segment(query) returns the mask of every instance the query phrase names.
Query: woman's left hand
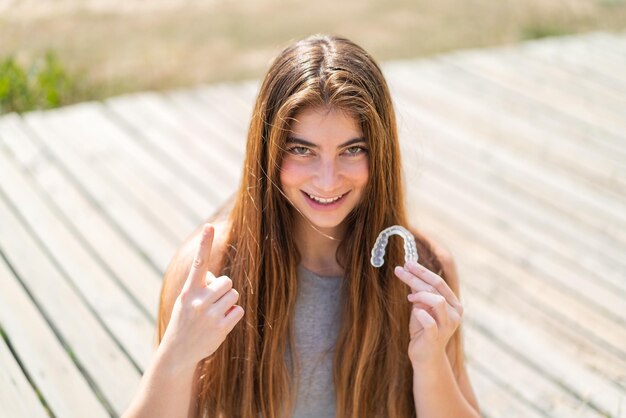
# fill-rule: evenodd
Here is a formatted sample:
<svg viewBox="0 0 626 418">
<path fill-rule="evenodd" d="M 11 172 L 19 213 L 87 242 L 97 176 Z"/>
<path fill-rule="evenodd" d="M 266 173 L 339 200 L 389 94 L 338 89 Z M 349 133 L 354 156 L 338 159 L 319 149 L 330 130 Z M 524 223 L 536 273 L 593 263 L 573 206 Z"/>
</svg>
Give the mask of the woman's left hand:
<svg viewBox="0 0 626 418">
<path fill-rule="evenodd" d="M 461 323 L 461 318 L 463 314 L 463 308 L 456 296 L 441 277 L 420 264 L 415 262 L 409 262 L 403 267 L 397 266 L 393 272 L 404 282 L 411 287 L 413 293 L 408 294 L 408 300 L 413 303 L 409 325 L 410 339 L 408 354 L 412 364 L 416 366 L 426 364 L 430 361 L 445 354 L 445 349 L 449 340 Z"/>
</svg>

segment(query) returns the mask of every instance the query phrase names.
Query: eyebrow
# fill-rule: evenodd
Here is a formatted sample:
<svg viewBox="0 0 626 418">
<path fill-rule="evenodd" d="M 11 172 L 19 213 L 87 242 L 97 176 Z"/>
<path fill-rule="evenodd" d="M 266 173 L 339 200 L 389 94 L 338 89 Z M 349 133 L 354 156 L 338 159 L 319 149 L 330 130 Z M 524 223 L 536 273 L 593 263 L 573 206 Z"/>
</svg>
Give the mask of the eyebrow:
<svg viewBox="0 0 626 418">
<path fill-rule="evenodd" d="M 309 141 L 300 138 L 294 137 L 287 137 L 287 143 L 295 143 L 307 146 L 311 148 L 318 148 L 317 145 Z M 339 145 L 339 147 L 346 147 L 354 144 L 363 142 L 367 142 L 366 138 L 362 137 L 354 138 L 349 140 L 344 143 Z"/>
</svg>

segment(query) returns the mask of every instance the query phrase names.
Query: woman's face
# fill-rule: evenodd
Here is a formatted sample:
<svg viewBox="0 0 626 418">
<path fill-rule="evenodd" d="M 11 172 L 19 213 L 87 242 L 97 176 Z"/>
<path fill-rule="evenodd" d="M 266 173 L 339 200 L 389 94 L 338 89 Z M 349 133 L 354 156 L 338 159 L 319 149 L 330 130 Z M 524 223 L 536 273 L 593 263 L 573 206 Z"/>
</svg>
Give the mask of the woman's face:
<svg viewBox="0 0 626 418">
<path fill-rule="evenodd" d="M 329 112 L 326 108 L 304 109 L 296 115 L 288 136 L 282 163 L 280 178 L 282 190 L 295 207 L 318 228 L 330 232 L 340 225 L 353 208 L 360 202 L 368 179 L 368 145 L 356 120 L 340 111 L 334 109 Z"/>
</svg>

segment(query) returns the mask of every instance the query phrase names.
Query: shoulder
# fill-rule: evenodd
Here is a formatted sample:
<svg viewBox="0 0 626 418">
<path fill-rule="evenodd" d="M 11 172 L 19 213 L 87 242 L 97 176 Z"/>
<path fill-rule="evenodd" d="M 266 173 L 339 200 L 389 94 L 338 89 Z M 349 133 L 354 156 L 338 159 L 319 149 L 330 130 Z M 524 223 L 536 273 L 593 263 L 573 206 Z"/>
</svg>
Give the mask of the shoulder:
<svg viewBox="0 0 626 418">
<path fill-rule="evenodd" d="M 428 234 L 422 231 L 421 235 L 427 242 L 431 247 L 433 251 L 442 264 L 450 265 L 454 263 L 451 252 L 448 247 L 443 244 L 442 241 L 435 239 L 432 234 Z"/>
<path fill-rule="evenodd" d="M 432 234 L 426 233 L 421 230 L 419 236 L 423 238 L 430 247 L 435 256 L 441 265 L 442 270 L 443 272 L 442 277 L 458 297 L 459 291 L 459 283 L 457 267 L 453 255 L 448 247 L 440 240 L 434 238 Z"/>
<path fill-rule="evenodd" d="M 157 323 L 157 344 L 159 343 L 164 333 L 170 318 L 174 303 L 181 291 L 190 271 L 200 241 L 203 224 L 201 225 L 185 239 L 172 258 L 168 266 L 163 279 L 160 295 Z M 209 265 L 209 271 L 218 277 L 222 268 L 223 262 L 227 247 L 230 229 L 230 222 L 225 219 L 210 223 L 214 226 L 214 236 Z"/>
</svg>

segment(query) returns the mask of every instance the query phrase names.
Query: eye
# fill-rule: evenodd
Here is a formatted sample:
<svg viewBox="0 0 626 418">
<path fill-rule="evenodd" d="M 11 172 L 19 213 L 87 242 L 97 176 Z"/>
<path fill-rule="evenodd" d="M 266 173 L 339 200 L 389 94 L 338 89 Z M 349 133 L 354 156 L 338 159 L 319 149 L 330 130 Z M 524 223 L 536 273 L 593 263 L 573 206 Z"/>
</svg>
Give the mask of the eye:
<svg viewBox="0 0 626 418">
<path fill-rule="evenodd" d="M 363 146 L 352 146 L 348 148 L 344 151 L 350 156 L 356 156 L 366 152 L 367 150 L 368 149 Z"/>
<path fill-rule="evenodd" d="M 310 151 L 309 148 L 302 146 L 292 146 L 294 147 L 290 147 L 288 150 L 291 154 L 298 155 L 308 155 Z"/>
</svg>

